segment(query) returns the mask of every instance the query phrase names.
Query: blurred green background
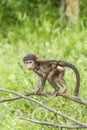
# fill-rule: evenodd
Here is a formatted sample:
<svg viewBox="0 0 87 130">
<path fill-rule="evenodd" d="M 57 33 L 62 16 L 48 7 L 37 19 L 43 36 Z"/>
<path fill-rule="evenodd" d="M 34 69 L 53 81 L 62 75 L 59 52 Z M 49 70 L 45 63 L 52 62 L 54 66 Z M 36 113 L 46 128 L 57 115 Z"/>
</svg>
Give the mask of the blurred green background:
<svg viewBox="0 0 87 130">
<path fill-rule="evenodd" d="M 82 98 L 87 99 L 87 78 L 86 80 L 87 74 L 87 0 L 80 0 L 80 4 L 79 9 L 80 11 L 78 23 L 77 25 L 72 25 L 75 27 L 70 27 L 68 26 L 61 30 L 60 9 L 60 1 L 56 0 L 47 0 L 49 1 L 43 0 L 4 0 L 0 0 L 0 88 L 4 88 L 7 89 L 22 93 L 35 89 L 38 83 L 38 77 L 32 72 L 27 71 L 22 61 L 23 56 L 28 53 L 32 53 L 40 55 L 40 59 L 53 59 L 66 61 L 71 63 L 75 65 L 79 70 L 81 79 L 80 92 L 79 96 Z M 61 117 L 55 115 L 49 112 L 36 104 L 26 100 L 22 99 L 22 100 L 13 101 L 0 104 L 0 129 L 3 130 L 56 130 L 56 128 L 49 127 L 43 126 L 28 122 L 20 120 L 19 117 L 20 115 L 30 118 L 47 121 L 51 121 L 55 123 L 64 124 L 62 123 L 69 124 L 73 124 Z M 76 119 L 87 123 L 87 107 L 73 102 L 68 100 L 61 97 L 56 97 L 48 96 L 50 97 L 30 96 L 36 99 L 57 110 L 69 115 Z M 75 84 L 75 75 L 73 71 L 67 68 L 66 70 L 65 78 L 67 82 L 68 86 L 68 94 L 73 95 Z M 0 98 L 12 97 L 14 95 L 8 93 L 0 92 Z M 50 86 L 47 81 L 46 86 L 46 90 L 53 90 L 51 86 Z M 58 129 L 61 130 L 67 130 L 65 129 Z"/>
</svg>

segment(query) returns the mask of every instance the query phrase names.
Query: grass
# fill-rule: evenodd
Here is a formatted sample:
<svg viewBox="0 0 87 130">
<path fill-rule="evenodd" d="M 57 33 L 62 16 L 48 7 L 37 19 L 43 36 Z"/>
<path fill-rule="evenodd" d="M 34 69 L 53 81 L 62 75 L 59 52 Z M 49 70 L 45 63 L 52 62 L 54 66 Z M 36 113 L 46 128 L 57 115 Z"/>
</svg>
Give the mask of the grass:
<svg viewBox="0 0 87 130">
<path fill-rule="evenodd" d="M 66 28 L 66 29 L 62 31 L 59 27 L 56 27 L 56 23 L 55 22 L 52 26 L 52 23 L 44 19 L 43 24 L 41 24 L 41 25 L 26 21 L 22 27 L 15 26 L 14 28 L 10 27 L 6 35 L 6 37 L 2 37 L 0 34 L 0 87 L 3 88 L 13 90 L 22 93 L 29 91 L 35 88 L 36 84 L 37 86 L 38 77 L 32 72 L 27 71 L 22 61 L 22 57 L 28 53 L 32 53 L 40 55 L 40 59 L 52 59 L 63 60 L 71 63 L 75 65 L 78 69 L 80 73 L 81 81 L 80 93 L 79 96 L 85 99 L 86 99 L 87 93 L 86 91 L 87 87 L 87 79 L 86 81 L 87 73 L 87 30 L 86 28 L 80 29 L 78 27 L 75 29 Z M 29 122 L 19 120 L 18 116 L 23 115 L 30 118 L 33 118 L 46 121 L 50 121 L 50 120 L 60 124 L 64 122 L 66 123 L 70 123 L 70 122 L 45 110 L 37 105 L 31 102 L 24 100 L 19 100 L 17 101 L 11 102 L 7 102 L 0 105 L 0 129 L 3 130 L 25 130 L 23 129 L 29 130 L 33 129 L 34 130 L 57 130 L 54 128 L 48 127 L 34 124 Z M 51 107 L 57 110 L 67 114 L 83 122 L 87 122 L 87 116 L 86 112 L 87 110 L 86 106 L 81 105 L 68 100 L 64 99 L 60 97 L 50 97 L 52 96 L 45 98 L 46 97 L 31 96 L 37 99 Z M 65 78 L 67 82 L 68 86 L 68 94 L 73 95 L 74 88 L 75 84 L 75 76 L 73 71 L 69 69 L 66 69 L 66 73 Z M 12 97 L 14 95 L 1 92 L 0 93 L 0 98 Z M 46 86 L 46 90 L 52 90 L 51 86 L 50 86 L 47 81 Z"/>
</svg>

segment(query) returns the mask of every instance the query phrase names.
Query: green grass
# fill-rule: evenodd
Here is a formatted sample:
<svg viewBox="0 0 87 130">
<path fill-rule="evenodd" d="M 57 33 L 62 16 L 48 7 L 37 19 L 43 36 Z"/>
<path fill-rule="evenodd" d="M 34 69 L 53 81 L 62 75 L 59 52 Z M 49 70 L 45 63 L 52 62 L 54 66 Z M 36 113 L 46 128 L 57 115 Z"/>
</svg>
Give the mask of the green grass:
<svg viewBox="0 0 87 130">
<path fill-rule="evenodd" d="M 65 28 L 67 29 L 63 31 L 58 27 L 56 27 L 56 23 L 55 22 L 52 26 L 51 22 L 44 20 L 43 24 L 39 25 L 34 25 L 33 23 L 29 22 L 23 23 L 25 24 L 21 27 L 17 27 L 19 26 L 9 28 L 8 32 L 6 37 L 2 37 L 2 35 L 0 35 L 1 40 L 0 41 L 0 87 L 3 88 L 15 91 L 21 93 L 23 93 L 31 90 L 34 89 L 38 82 L 38 77 L 32 72 L 27 71 L 27 70 L 22 61 L 22 57 L 28 53 L 34 53 L 39 55 L 41 60 L 42 59 L 52 59 L 63 60 L 71 63 L 75 65 L 78 69 L 80 73 L 81 81 L 80 94 L 78 95 L 82 98 L 87 99 L 87 79 L 86 81 L 87 73 L 87 29 L 83 28 L 84 29 L 75 28 L 77 29 L 73 29 Z M 57 130 L 54 128 L 38 125 L 32 123 L 20 120 L 18 116 L 23 115 L 30 118 L 34 118 L 40 120 L 49 121 L 53 121 L 53 122 L 62 124 L 63 122 L 66 123 L 70 123 L 68 124 L 72 123 L 68 121 L 45 110 L 36 104 L 26 100 L 22 99 L 22 100 L 13 101 L 0 104 L 0 129 L 3 130 Z M 87 122 L 87 112 L 86 114 L 87 109 L 86 106 L 81 105 L 65 99 L 61 97 L 54 97 L 48 96 L 50 97 L 31 96 L 40 101 L 55 109 L 71 116 L 83 122 Z M 75 84 L 75 76 L 73 71 L 69 69 L 66 68 L 66 73 L 65 78 L 67 82 L 68 86 L 68 94 L 73 95 L 74 88 Z M 12 97 L 14 95 L 1 92 L 0 93 L 0 98 Z M 47 81 L 46 86 L 46 90 L 52 90 L 52 88 Z"/>
</svg>

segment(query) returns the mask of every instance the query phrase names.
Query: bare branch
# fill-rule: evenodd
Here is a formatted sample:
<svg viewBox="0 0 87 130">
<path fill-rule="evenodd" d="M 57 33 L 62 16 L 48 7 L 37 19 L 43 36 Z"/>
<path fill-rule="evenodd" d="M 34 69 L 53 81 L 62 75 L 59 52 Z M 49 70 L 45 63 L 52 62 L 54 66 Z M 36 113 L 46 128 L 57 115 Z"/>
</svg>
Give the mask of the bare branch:
<svg viewBox="0 0 87 130">
<path fill-rule="evenodd" d="M 11 93 L 20 97 L 31 101 L 34 102 L 43 107 L 49 111 L 54 113 L 67 119 L 77 124 L 82 126 L 86 126 L 87 124 L 85 124 L 72 118 L 72 117 L 66 115 L 51 108 L 45 105 L 41 102 L 39 102 L 39 101 L 32 98 L 30 98 L 26 96 L 25 96 L 13 91 L 4 89 L 0 89 L 0 91 Z"/>
<path fill-rule="evenodd" d="M 63 96 L 61 97 L 66 98 L 79 103 L 85 105 L 87 105 L 87 101 L 81 98 L 75 96 L 71 96 L 66 94 L 63 94 L 63 95 L 59 93 L 57 96 Z"/>
<path fill-rule="evenodd" d="M 37 120 L 30 119 L 28 118 L 20 117 L 19 119 L 25 120 L 31 122 L 38 124 L 49 126 L 56 128 L 65 128 L 70 129 L 83 128 L 87 128 L 87 125 L 83 126 L 77 125 L 77 126 L 63 125 L 57 124 L 50 122 L 45 122 Z"/>
<path fill-rule="evenodd" d="M 79 103 L 85 105 L 87 105 L 87 101 L 78 97 L 74 96 L 72 96 L 65 94 L 58 93 L 57 96 L 63 96 L 61 97 L 66 98 Z M 18 96 L 16 97 L 8 98 L 4 99 L 0 99 L 0 103 L 2 103 L 7 101 L 11 101 L 21 99 L 23 97 Z M 37 95 L 46 96 L 49 95 L 47 96 L 52 95 L 53 96 L 52 92 L 45 92 L 43 93 L 38 93 Z M 28 96 L 32 95 L 36 95 L 34 91 L 29 91 L 31 92 L 28 92 L 22 95 Z M 1 89 L 0 89 L 1 92 L 3 90 Z"/>
<path fill-rule="evenodd" d="M 66 98 L 79 103 L 85 105 L 87 105 L 87 101 L 78 97 L 74 96 L 66 95 L 68 94 L 63 94 L 59 92 L 56 96 L 63 96 L 61 97 Z M 39 93 L 36 95 L 43 95 L 41 96 L 50 95 L 54 96 L 52 92 L 45 92 L 43 93 Z M 28 92 L 25 94 L 26 96 L 35 95 L 34 91 L 29 91 L 31 92 Z"/>
</svg>

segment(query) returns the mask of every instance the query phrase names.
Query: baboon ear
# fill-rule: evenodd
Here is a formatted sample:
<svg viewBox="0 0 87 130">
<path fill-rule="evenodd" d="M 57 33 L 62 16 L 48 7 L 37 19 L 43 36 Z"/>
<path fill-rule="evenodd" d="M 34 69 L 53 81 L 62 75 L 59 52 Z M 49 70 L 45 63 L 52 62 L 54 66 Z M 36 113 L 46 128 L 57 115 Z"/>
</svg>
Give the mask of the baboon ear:
<svg viewBox="0 0 87 130">
<path fill-rule="evenodd" d="M 38 61 L 40 60 L 38 55 L 36 55 L 35 60 Z"/>
</svg>

